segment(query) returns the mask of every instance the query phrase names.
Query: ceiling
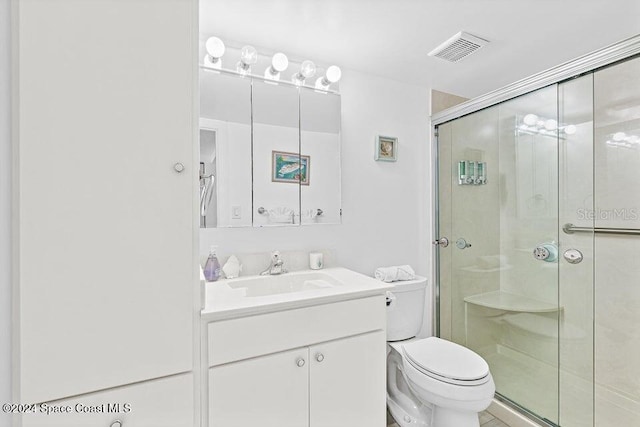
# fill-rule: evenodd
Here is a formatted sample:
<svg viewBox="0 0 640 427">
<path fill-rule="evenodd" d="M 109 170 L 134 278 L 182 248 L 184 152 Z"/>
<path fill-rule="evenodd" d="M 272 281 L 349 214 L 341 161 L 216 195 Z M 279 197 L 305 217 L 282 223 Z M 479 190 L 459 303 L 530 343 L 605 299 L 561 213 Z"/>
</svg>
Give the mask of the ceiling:
<svg viewBox="0 0 640 427">
<path fill-rule="evenodd" d="M 260 50 L 282 51 L 294 58 L 302 59 L 309 58 L 320 64 L 336 64 L 346 69 L 357 70 L 411 84 L 432 88 L 466 97 L 474 97 L 613 43 L 640 33 L 640 0 L 316 0 L 200 0 L 200 28 L 202 40 L 214 34 L 226 41 L 231 40 L 254 45 Z M 457 64 L 426 56 L 428 52 L 461 30 L 489 40 L 490 44 Z"/>
</svg>

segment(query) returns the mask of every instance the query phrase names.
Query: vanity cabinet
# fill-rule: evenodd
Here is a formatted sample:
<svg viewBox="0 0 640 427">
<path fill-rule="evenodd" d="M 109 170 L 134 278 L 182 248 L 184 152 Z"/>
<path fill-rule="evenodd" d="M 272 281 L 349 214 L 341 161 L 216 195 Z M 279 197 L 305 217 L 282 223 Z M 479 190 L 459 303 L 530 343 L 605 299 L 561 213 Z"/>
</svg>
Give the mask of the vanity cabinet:
<svg viewBox="0 0 640 427">
<path fill-rule="evenodd" d="M 372 427 L 383 426 L 386 420 L 386 331 L 379 331 L 320 344 L 310 347 L 310 427 L 327 427 L 350 426 Z"/>
<path fill-rule="evenodd" d="M 244 427 L 254 425 L 265 427 L 337 427 L 346 425 L 368 427 L 382 426 L 384 421 L 385 375 L 384 330 L 366 334 L 224 365 L 209 370 L 210 427 Z"/>
<path fill-rule="evenodd" d="M 202 347 L 208 350 L 209 370 L 205 381 L 207 393 L 208 427 L 245 427 L 251 425 L 266 427 L 340 427 L 346 425 L 356 427 L 383 427 L 386 422 L 385 410 L 386 344 L 384 295 L 364 298 L 208 323 L 208 342 Z"/>
<path fill-rule="evenodd" d="M 209 426 L 234 427 L 259 426 L 264 427 L 304 427 L 309 425 L 309 366 L 308 349 L 303 348 L 228 364 L 212 368 L 209 372 Z"/>
<path fill-rule="evenodd" d="M 14 0 L 14 88 L 14 299 L 14 401 L 25 404 L 56 401 L 74 396 L 81 402 L 107 399 L 110 391 L 131 390 L 121 396 L 133 402 L 156 395 L 155 379 L 191 373 L 194 365 L 194 327 L 198 325 L 197 171 L 197 0 L 91 0 Z M 169 381 L 158 393 L 182 401 L 180 410 L 164 421 L 163 399 L 132 407 L 132 426 L 193 426 L 193 387 Z M 63 425 L 74 425 L 67 416 L 55 417 Z M 100 426 L 86 416 L 84 425 Z"/>
</svg>

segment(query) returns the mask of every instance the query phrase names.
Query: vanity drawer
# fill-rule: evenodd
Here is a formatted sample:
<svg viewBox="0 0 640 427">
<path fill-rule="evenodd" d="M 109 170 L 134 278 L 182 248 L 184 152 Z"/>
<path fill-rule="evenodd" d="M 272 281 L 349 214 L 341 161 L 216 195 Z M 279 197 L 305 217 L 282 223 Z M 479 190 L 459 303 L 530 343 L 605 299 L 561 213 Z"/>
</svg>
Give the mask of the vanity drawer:
<svg viewBox="0 0 640 427">
<path fill-rule="evenodd" d="M 208 323 L 208 356 L 209 366 L 213 366 L 318 343 L 377 330 L 384 330 L 386 326 L 386 312 L 385 297 L 381 295 L 364 298 L 252 316 Z"/>
<path fill-rule="evenodd" d="M 120 420 L 122 427 L 185 427 L 194 425 L 194 389 L 192 372 L 146 381 L 116 388 L 49 402 L 44 406 L 39 406 L 36 413 L 22 414 L 22 427 L 109 427 L 117 424 L 115 420 Z M 61 412 L 46 414 L 47 407 L 51 412 L 56 407 Z"/>
</svg>

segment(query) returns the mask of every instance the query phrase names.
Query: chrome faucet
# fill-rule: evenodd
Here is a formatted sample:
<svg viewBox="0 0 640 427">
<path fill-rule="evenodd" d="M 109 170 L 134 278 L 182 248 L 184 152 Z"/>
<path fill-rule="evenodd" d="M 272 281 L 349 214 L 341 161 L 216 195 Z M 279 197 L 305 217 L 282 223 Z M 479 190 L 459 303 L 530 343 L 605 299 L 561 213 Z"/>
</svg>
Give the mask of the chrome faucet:
<svg viewBox="0 0 640 427">
<path fill-rule="evenodd" d="M 279 251 L 274 251 L 271 255 L 271 262 L 268 268 L 264 271 L 259 274 L 264 275 L 277 275 L 282 274 L 288 272 L 283 266 L 284 262 L 281 257 Z"/>
</svg>

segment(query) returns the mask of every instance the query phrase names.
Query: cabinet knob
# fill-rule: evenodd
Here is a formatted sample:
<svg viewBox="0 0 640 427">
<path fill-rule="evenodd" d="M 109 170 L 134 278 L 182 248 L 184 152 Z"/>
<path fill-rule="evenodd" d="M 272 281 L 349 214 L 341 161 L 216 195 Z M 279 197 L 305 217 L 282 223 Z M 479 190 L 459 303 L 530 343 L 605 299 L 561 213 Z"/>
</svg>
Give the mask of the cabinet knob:
<svg viewBox="0 0 640 427">
<path fill-rule="evenodd" d="M 180 173 L 184 171 L 185 167 L 182 163 L 179 162 L 174 165 L 174 170 L 178 173 Z M 117 425 L 116 427 L 118 427 Z"/>
<path fill-rule="evenodd" d="M 324 359 L 324 355 L 321 353 L 317 353 L 315 357 L 317 362 L 322 362 Z"/>
<path fill-rule="evenodd" d="M 302 358 L 298 358 L 296 362 L 297 366 L 299 367 L 303 367 L 305 364 L 306 363 L 304 359 Z"/>
<path fill-rule="evenodd" d="M 111 423 L 110 427 L 123 427 L 123 424 L 121 420 L 116 420 Z"/>
</svg>

